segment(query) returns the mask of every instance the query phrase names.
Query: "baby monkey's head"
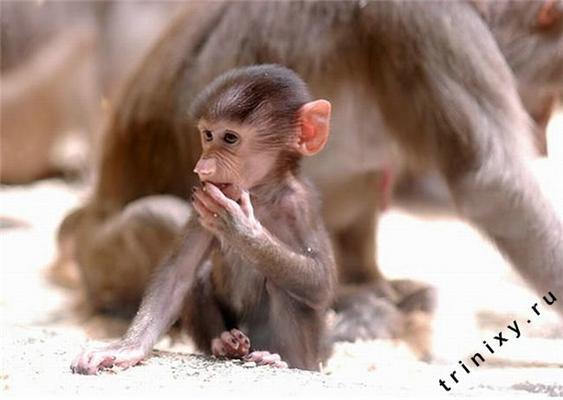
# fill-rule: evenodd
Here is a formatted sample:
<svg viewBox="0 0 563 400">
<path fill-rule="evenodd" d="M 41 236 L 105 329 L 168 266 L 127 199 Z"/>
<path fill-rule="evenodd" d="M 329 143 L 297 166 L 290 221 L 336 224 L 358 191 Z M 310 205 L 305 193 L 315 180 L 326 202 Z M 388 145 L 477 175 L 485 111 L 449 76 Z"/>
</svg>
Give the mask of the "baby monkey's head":
<svg viewBox="0 0 563 400">
<path fill-rule="evenodd" d="M 299 76 L 289 69 L 278 65 L 258 65 L 232 70 L 218 77 L 195 99 L 191 112 L 197 122 L 202 144 L 202 153 L 194 171 L 198 174 L 201 181 L 214 183 L 230 198 L 238 200 L 241 190 L 248 190 L 263 183 L 272 182 L 297 170 L 301 156 L 315 154 L 323 148 L 328 138 L 331 106 L 327 100 L 312 100 L 307 86 Z"/>
</svg>

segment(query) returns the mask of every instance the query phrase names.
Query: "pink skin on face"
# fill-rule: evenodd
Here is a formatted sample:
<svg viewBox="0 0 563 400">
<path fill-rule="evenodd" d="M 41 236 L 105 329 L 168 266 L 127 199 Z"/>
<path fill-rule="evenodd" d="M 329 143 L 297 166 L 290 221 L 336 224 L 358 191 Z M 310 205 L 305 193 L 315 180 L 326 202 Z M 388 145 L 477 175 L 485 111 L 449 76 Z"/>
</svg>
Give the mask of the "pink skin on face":
<svg viewBox="0 0 563 400">
<path fill-rule="evenodd" d="M 277 156 L 277 150 L 256 149 L 256 138 L 257 132 L 252 127 L 228 121 L 210 122 L 202 120 L 198 126 L 201 132 L 202 154 L 194 169 L 202 183 L 208 182 L 219 188 L 228 198 L 239 202 L 243 191 L 247 191 L 263 180 L 267 173 L 272 170 Z M 222 138 L 227 131 L 231 134 L 236 134 L 239 139 L 235 144 L 226 144 Z M 209 140 L 205 135 L 210 135 Z"/>
</svg>

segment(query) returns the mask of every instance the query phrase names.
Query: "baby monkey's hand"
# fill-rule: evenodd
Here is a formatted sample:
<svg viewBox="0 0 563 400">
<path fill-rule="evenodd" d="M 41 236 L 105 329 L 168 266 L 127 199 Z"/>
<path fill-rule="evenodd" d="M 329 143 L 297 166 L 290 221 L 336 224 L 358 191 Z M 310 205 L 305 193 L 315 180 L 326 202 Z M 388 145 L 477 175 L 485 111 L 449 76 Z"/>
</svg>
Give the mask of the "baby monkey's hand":
<svg viewBox="0 0 563 400">
<path fill-rule="evenodd" d="M 137 364 L 145 358 L 147 354 L 146 350 L 139 344 L 126 341 L 121 341 L 96 349 L 89 348 L 85 349 L 75 358 L 70 367 L 72 372 L 80 374 L 91 375 L 97 374 L 101 370 L 105 368 L 110 368 L 114 366 L 120 367 L 124 369 Z"/>
<path fill-rule="evenodd" d="M 205 183 L 201 188 L 195 188 L 193 196 L 193 204 L 194 208 L 198 214 L 201 225 L 221 239 L 229 240 L 236 236 L 241 235 L 248 237 L 255 237 L 262 233 L 263 229 L 258 220 L 255 218 L 253 209 L 248 191 L 242 190 L 239 203 L 229 198 L 223 194 L 221 190 L 211 183 Z"/>
</svg>

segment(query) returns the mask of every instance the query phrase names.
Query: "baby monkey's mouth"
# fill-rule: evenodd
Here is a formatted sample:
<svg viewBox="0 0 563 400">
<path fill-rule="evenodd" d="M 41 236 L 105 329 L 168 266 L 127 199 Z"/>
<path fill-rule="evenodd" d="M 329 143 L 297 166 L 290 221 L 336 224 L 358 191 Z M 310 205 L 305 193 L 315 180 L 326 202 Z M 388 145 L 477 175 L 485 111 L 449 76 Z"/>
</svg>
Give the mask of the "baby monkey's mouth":
<svg viewBox="0 0 563 400">
<path fill-rule="evenodd" d="M 221 190 L 223 190 L 231 186 L 231 184 L 229 183 L 219 183 L 215 185 Z"/>
<path fill-rule="evenodd" d="M 241 188 L 236 184 L 225 182 L 202 181 L 203 186 L 207 183 L 212 184 L 218 188 L 225 196 L 235 201 L 239 201 L 241 194 Z"/>
<path fill-rule="evenodd" d="M 210 183 L 217 187 L 222 191 L 232 185 L 231 183 L 221 183 L 209 181 L 205 181 L 204 183 Z"/>
</svg>

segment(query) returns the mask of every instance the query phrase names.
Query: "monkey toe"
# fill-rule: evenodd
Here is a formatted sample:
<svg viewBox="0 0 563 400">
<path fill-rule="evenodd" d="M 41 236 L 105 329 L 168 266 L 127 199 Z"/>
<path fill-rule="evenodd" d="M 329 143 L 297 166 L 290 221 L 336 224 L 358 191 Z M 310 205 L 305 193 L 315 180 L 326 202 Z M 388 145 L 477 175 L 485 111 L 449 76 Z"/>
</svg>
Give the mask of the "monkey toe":
<svg viewBox="0 0 563 400">
<path fill-rule="evenodd" d="M 213 338 L 211 342 L 211 354 L 217 357 L 221 357 L 226 356 L 226 350 L 221 339 L 217 338 Z"/>
<path fill-rule="evenodd" d="M 248 354 L 250 347 L 250 341 L 244 333 L 237 329 L 233 329 L 230 331 L 223 331 L 219 337 L 212 340 L 212 354 L 216 356 L 223 356 L 231 358 L 240 358 Z"/>
<path fill-rule="evenodd" d="M 269 365 L 273 367 L 280 368 L 288 368 L 288 364 L 282 360 L 279 354 L 275 353 L 271 353 L 267 351 L 254 351 L 243 357 L 247 361 L 252 361 L 259 365 Z"/>
<path fill-rule="evenodd" d="M 245 350 L 245 355 L 247 354 L 250 348 L 250 341 L 248 337 L 241 331 L 237 329 L 232 329 L 230 332 L 233 337 L 237 340 L 239 344 L 241 349 Z"/>
</svg>

